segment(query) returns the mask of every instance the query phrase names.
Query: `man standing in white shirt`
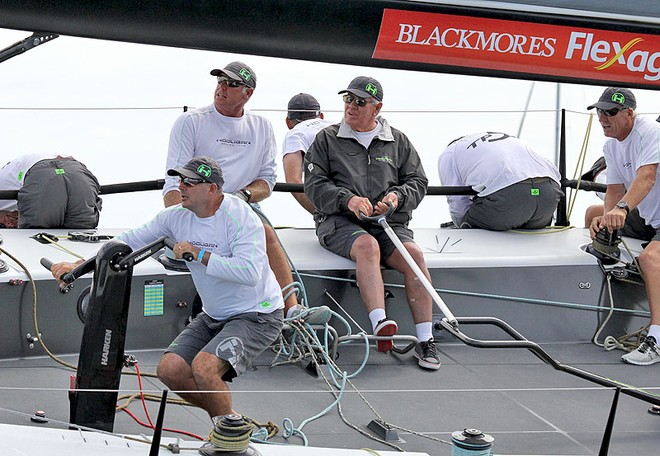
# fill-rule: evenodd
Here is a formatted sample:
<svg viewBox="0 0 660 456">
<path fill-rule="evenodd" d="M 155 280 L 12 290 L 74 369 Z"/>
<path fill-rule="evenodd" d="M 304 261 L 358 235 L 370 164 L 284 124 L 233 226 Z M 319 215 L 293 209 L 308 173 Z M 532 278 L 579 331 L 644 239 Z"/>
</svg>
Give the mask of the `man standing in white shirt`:
<svg viewBox="0 0 660 456">
<path fill-rule="evenodd" d="M 304 156 L 320 130 L 333 123 L 324 119 L 324 115 L 321 111 L 319 102 L 311 94 L 299 93 L 290 99 L 287 110 L 286 124 L 289 130 L 284 138 L 283 147 L 283 164 L 286 182 L 293 184 L 303 184 L 303 168 Z M 293 192 L 293 196 L 303 208 L 313 215 L 314 207 L 310 200 L 301 192 Z"/>
<path fill-rule="evenodd" d="M 166 170 L 181 167 L 194 157 L 207 156 L 217 160 L 226 177 L 223 190 L 242 199 L 247 203 L 255 204 L 269 197 L 276 182 L 276 143 L 272 126 L 268 120 L 244 109 L 256 89 L 257 79 L 255 72 L 243 62 L 235 61 L 220 69 L 211 70 L 211 75 L 217 77 L 213 104 L 181 114 L 171 129 Z M 273 228 L 265 222 L 268 261 L 282 289 L 294 282 L 290 264 Z M 165 207 L 181 203 L 177 177 L 167 176 L 163 190 Z M 302 311 L 296 296 L 293 292 L 285 302 L 288 317 Z M 328 315 L 321 321 L 312 318 L 310 313 L 306 320 L 310 324 L 327 322 Z"/>
</svg>

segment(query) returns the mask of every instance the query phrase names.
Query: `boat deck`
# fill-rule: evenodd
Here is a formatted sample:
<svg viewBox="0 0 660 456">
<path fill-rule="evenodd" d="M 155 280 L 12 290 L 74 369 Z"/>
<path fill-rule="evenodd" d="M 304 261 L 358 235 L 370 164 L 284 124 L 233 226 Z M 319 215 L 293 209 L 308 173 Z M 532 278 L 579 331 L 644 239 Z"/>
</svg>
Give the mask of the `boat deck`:
<svg viewBox="0 0 660 456">
<path fill-rule="evenodd" d="M 401 442 L 392 442 L 406 451 L 440 455 L 451 455 L 451 432 L 468 428 L 477 428 L 494 437 L 493 453 L 499 455 L 597 455 L 602 441 L 614 391 L 552 369 L 526 350 L 486 349 L 470 348 L 451 339 L 440 341 L 439 349 L 443 365 L 437 373 L 418 369 L 412 355 L 387 355 L 371 351 L 367 365 L 351 382 L 385 422 L 441 440 L 430 440 L 402 430 L 397 431 Z M 280 426 L 287 417 L 297 428 L 305 420 L 323 411 L 334 399 L 324 381 L 308 373 L 300 364 L 269 368 L 274 353 L 265 352 L 254 368 L 231 384 L 236 410 L 262 423 L 271 421 Z M 0 422 L 40 427 L 66 428 L 66 424 L 39 424 L 30 422 L 28 415 L 42 409 L 50 419 L 65 423 L 69 420 L 67 390 L 71 371 L 46 358 L 0 360 Z M 657 366 L 635 367 L 620 362 L 621 351 L 609 352 L 590 344 L 544 344 L 544 348 L 555 358 L 565 363 L 660 394 Z M 609 450 L 609 455 L 656 454 L 659 443 L 660 417 L 647 413 L 648 403 L 621 394 Z M 302 429 L 311 446 L 352 449 L 369 448 L 379 451 L 395 451 L 384 444 L 366 438 L 344 424 L 335 406 L 324 416 L 305 425 Z M 211 422 L 202 410 L 170 404 L 165 412 L 165 426 L 206 436 Z M 362 429 L 378 417 L 352 388 L 347 388 L 341 402 L 345 418 Z M 351 374 L 358 369 L 364 356 L 364 346 L 359 343 L 340 347 L 337 364 Z M 116 415 L 115 432 L 129 434 L 152 434 L 123 412 Z M 154 372 L 160 351 L 135 352 L 141 372 Z M 163 385 L 153 378 L 143 377 L 144 392 L 160 394 Z M 120 388 L 128 394 L 138 391 L 137 377 L 125 375 Z M 128 408 L 144 421 L 146 415 L 137 399 Z M 301 438 L 282 439 L 281 434 L 272 441 L 301 445 Z M 157 413 L 157 403 L 147 403 L 153 421 Z M 75 363 L 75 356 L 65 356 L 65 360 Z M 176 436 L 165 431 L 164 436 Z"/>
<path fill-rule="evenodd" d="M 411 352 L 402 355 L 377 353 L 372 344 L 367 363 L 351 381 L 362 395 L 347 387 L 340 402 L 346 419 L 361 429 L 379 418 L 396 427 L 400 441 L 391 443 L 412 454 L 451 455 L 451 432 L 475 427 L 494 437 L 493 453 L 499 455 L 598 455 L 615 391 L 551 368 L 525 349 L 480 349 L 468 347 L 442 331 L 435 333 L 443 366 L 436 373 L 420 370 Z M 660 395 L 659 365 L 638 368 L 620 362 L 621 350 L 607 351 L 589 342 L 607 314 L 608 293 L 603 276 L 593 257 L 580 249 L 589 241 L 584 229 L 535 236 L 519 233 L 495 233 L 476 230 L 429 229 L 416 232 L 417 242 L 423 247 L 435 286 L 457 317 L 492 316 L 504 319 L 531 341 L 536 341 L 557 361 Z M 0 326 L 0 420 L 0 435 L 9 436 L 9 455 L 73 454 L 45 451 L 42 433 L 31 442 L 25 428 L 6 428 L 13 425 L 54 428 L 66 432 L 69 416 L 68 389 L 73 371 L 48 358 L 38 344 L 31 349 L 24 333 L 33 332 L 31 292 L 28 284 L 8 285 L 9 278 L 25 278 L 10 260 L 10 268 L 0 285 L 4 318 Z M 274 442 L 302 445 L 301 437 L 282 438 L 284 419 L 289 418 L 296 427 L 330 407 L 334 399 L 326 382 L 304 369 L 308 362 L 269 368 L 275 353 L 265 352 L 253 368 L 231 384 L 235 409 L 261 423 L 271 421 L 281 428 Z M 126 351 L 136 355 L 141 372 L 154 372 L 162 349 L 183 326 L 188 311 L 179 307 L 177 295 L 189 287 L 187 275 L 166 270 L 153 258 L 136 266 Z M 28 239 L 34 233 L 3 229 L 4 247 L 27 265 L 38 288 L 39 328 L 56 353 L 75 353 L 82 326 L 75 312 L 76 297 L 90 278 L 80 278 L 75 291 L 65 296 L 55 292 L 55 282 L 37 262 L 42 256 L 58 261 L 71 258 L 63 251 Z M 326 252 L 319 246 L 312 230 L 282 229 L 279 234 L 303 277 L 310 305 L 327 305 L 341 314 L 340 304 L 364 327 L 368 326 L 357 288 L 352 283 L 353 263 Z M 647 414 L 648 403 L 621 393 L 608 455 L 656 454 L 660 443 L 660 417 Z M 383 455 L 397 450 L 363 436 L 343 422 L 334 406 L 326 415 L 307 423 L 302 429 L 311 447 L 340 449 L 280 452 L 262 446 L 264 456 L 279 454 L 350 454 L 347 449 L 371 448 Z M 612 287 L 615 304 L 618 308 L 602 336 L 635 330 L 648 322 L 648 303 L 644 302 L 643 286 L 618 283 Z M 211 422 L 202 410 L 171 404 L 165 412 L 165 426 L 207 436 Z M 397 273 L 385 270 L 388 313 L 398 321 L 401 334 L 415 334 Z M 143 281 L 154 277 L 162 282 L 166 291 L 162 317 L 147 316 L 142 310 Z M 365 356 L 364 341 L 338 346 L 337 366 L 350 374 L 359 370 Z M 152 434 L 124 412 L 118 412 L 113 431 L 125 434 Z M 500 332 L 461 324 L 464 334 L 481 339 L 505 339 Z M 75 244 L 62 238 L 60 243 L 89 257 L 99 244 Z M 139 392 L 136 376 L 124 375 L 120 389 L 126 394 Z M 160 395 L 162 386 L 155 378 L 143 377 L 144 391 Z M 32 422 L 29 416 L 41 409 L 52 420 L 47 424 Z M 142 420 L 146 417 L 137 399 L 128 408 Z M 147 406 L 154 422 L 158 405 L 149 401 Z M 75 365 L 76 355 L 64 355 L 63 359 Z M 639 243 L 629 242 L 634 254 L 639 251 Z M 27 444 L 43 445 L 30 453 Z M 337 318 L 331 322 L 342 335 Z"/>
</svg>

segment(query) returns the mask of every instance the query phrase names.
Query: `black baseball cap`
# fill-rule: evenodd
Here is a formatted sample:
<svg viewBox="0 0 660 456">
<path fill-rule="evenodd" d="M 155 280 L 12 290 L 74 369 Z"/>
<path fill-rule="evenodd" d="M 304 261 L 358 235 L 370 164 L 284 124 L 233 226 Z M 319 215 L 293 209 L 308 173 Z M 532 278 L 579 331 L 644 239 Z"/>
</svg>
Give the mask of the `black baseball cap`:
<svg viewBox="0 0 660 456">
<path fill-rule="evenodd" d="M 591 105 L 586 109 L 590 110 L 596 108 L 607 110 L 617 108 L 629 108 L 636 109 L 636 100 L 634 94 L 628 89 L 622 88 L 608 87 L 602 94 L 597 103 Z"/>
<path fill-rule="evenodd" d="M 214 76 L 227 76 L 231 79 L 240 81 L 249 87 L 256 88 L 256 75 L 252 69 L 245 63 L 238 61 L 234 61 L 225 66 L 223 69 L 214 69 L 209 73 Z"/>
<path fill-rule="evenodd" d="M 376 79 L 365 76 L 358 76 L 351 81 L 347 89 L 337 92 L 341 94 L 349 92 L 363 98 L 367 98 L 371 97 L 380 102 L 383 100 L 383 90 L 381 84 Z"/>
<path fill-rule="evenodd" d="M 288 103 L 287 112 L 287 118 L 293 120 L 305 120 L 315 118 L 320 115 L 320 105 L 316 98 L 309 94 L 305 93 L 299 93 L 291 98 Z"/>
<path fill-rule="evenodd" d="M 170 169 L 166 172 L 170 176 L 180 176 L 198 179 L 199 178 L 208 183 L 214 183 L 221 188 L 224 183 L 223 174 L 216 160 L 209 157 L 196 157 L 192 159 L 181 168 Z"/>
</svg>

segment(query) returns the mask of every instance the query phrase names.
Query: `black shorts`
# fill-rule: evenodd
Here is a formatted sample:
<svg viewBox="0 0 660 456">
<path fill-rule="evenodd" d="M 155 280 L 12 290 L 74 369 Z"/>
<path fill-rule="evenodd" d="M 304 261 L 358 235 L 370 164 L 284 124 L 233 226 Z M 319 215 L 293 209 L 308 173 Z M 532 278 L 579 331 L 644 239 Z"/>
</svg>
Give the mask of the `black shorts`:
<svg viewBox="0 0 660 456">
<path fill-rule="evenodd" d="M 653 228 L 651 225 L 647 225 L 645 220 L 640 215 L 636 207 L 630 212 L 626 218 L 624 227 L 620 231 L 621 235 L 630 237 L 646 241 L 660 241 L 660 229 Z"/>
<path fill-rule="evenodd" d="M 330 215 L 317 224 L 316 232 L 321 246 L 332 252 L 352 260 L 350 253 L 353 244 L 358 237 L 365 234 L 373 236 L 380 246 L 381 258 L 381 263 L 386 259 L 395 251 L 396 247 L 380 225 L 366 222 L 360 222 L 343 215 Z M 390 226 L 402 243 L 409 242 L 413 242 L 413 232 L 405 225 L 397 223 L 391 223 Z"/>
</svg>

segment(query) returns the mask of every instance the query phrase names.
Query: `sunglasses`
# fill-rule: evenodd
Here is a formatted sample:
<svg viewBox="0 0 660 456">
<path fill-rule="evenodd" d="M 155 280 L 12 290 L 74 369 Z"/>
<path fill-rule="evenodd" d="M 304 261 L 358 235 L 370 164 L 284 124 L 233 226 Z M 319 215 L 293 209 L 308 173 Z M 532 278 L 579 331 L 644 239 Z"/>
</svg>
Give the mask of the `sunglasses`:
<svg viewBox="0 0 660 456">
<path fill-rule="evenodd" d="M 226 83 L 228 87 L 232 88 L 241 87 L 239 86 L 244 86 L 246 85 L 242 82 L 237 80 L 231 79 L 225 76 L 218 76 L 217 79 L 218 84 Z"/>
<path fill-rule="evenodd" d="M 204 183 L 208 183 L 208 182 L 202 179 L 198 178 L 193 178 L 181 176 L 179 178 L 180 183 L 182 183 L 187 187 L 193 187 L 199 184 Z"/>
<path fill-rule="evenodd" d="M 350 104 L 354 101 L 358 107 L 363 107 L 370 103 L 377 104 L 374 102 L 368 101 L 364 98 L 358 97 L 352 94 L 344 94 L 343 97 L 343 101 L 347 104 L 351 105 Z"/>
<path fill-rule="evenodd" d="M 626 109 L 627 108 L 613 108 L 608 110 L 600 109 L 602 108 L 597 108 L 597 114 L 599 115 L 603 115 L 607 117 L 611 117 L 615 116 L 620 112 Z"/>
</svg>

